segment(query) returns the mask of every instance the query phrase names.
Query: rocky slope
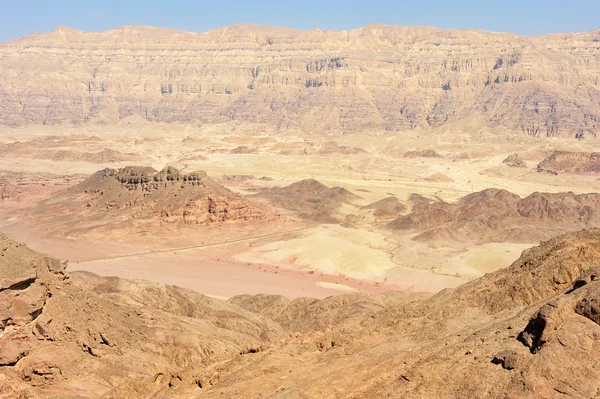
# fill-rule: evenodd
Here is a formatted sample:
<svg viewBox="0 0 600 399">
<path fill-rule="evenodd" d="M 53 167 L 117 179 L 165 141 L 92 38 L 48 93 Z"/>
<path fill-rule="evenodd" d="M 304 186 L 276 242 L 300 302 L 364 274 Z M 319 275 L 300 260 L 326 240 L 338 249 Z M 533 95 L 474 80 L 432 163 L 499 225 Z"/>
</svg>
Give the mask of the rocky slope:
<svg viewBox="0 0 600 399">
<path fill-rule="evenodd" d="M 535 193 L 523 198 L 504 190 L 488 189 L 464 197 L 454 203 L 420 201 L 414 203 L 411 213 L 397 218 L 389 224 L 390 228 L 400 230 L 411 230 L 417 232 L 416 240 L 431 241 L 453 241 L 483 243 L 488 242 L 538 242 L 569 231 L 600 226 L 600 194 L 593 193 L 577 195 L 573 193 Z"/>
<path fill-rule="evenodd" d="M 215 123 L 233 120 L 268 124 L 283 129 L 356 131 L 362 129 L 404 130 L 420 127 L 435 127 L 469 116 L 481 118 L 481 125 L 498 126 L 532 136 L 594 137 L 599 129 L 600 79 L 600 30 L 577 34 L 561 34 L 533 37 L 469 30 L 441 30 L 430 28 L 372 25 L 350 31 L 306 31 L 243 25 L 237 25 L 200 34 L 147 27 L 125 27 L 101 33 L 90 33 L 64 28 L 0 44 L 0 123 L 5 125 L 111 123 L 133 115 L 150 121 Z"/>
<path fill-rule="evenodd" d="M 454 398 L 458 397 L 589 398 L 599 395 L 600 326 L 597 314 L 600 297 L 600 229 L 592 229 L 559 237 L 524 252 L 513 265 L 453 290 L 446 290 L 432 297 L 391 293 L 379 295 L 346 294 L 321 300 L 302 298 L 291 300 L 274 295 L 240 296 L 223 302 L 171 286 L 75 273 L 70 277 L 62 264 L 0 236 L 0 398 L 40 397 L 116 398 L 120 397 L 209 398 L 264 397 L 275 398 Z"/>
<path fill-rule="evenodd" d="M 594 152 L 590 153 L 584 152 L 555 151 L 548 157 L 538 164 L 537 169 L 540 172 L 544 172 L 553 174 L 566 173 L 571 173 L 594 174 L 600 173 L 600 153 Z"/>
<path fill-rule="evenodd" d="M 198 387 L 211 384 L 201 373 L 202 368 L 268 343 L 276 341 L 288 335 L 277 324 L 239 308 L 180 288 L 139 281 L 126 281 L 113 278 L 106 279 L 86 274 L 70 277 L 62 263 L 34 252 L 0 234 L 0 382 L 0 398 L 35 398 L 56 396 L 85 398 L 110 397 L 148 397 L 163 394 L 181 383 L 184 370 L 191 371 L 186 365 L 194 364 L 198 374 L 187 381 Z"/>
</svg>

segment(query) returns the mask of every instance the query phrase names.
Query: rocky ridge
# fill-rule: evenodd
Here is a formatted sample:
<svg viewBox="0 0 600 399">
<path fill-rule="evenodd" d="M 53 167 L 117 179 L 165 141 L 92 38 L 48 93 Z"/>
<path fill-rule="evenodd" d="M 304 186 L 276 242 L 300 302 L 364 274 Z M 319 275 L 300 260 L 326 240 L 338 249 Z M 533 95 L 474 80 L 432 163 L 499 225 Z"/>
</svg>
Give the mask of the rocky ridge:
<svg viewBox="0 0 600 399">
<path fill-rule="evenodd" d="M 566 232 L 600 225 L 600 194 L 594 193 L 587 194 L 561 193 L 534 193 L 524 198 L 504 190 L 496 189 L 487 189 L 466 196 L 454 203 L 421 201 L 415 202 L 411 213 L 399 216 L 389 224 L 390 228 L 398 230 L 411 230 L 416 232 L 415 240 L 429 241 L 472 242 L 478 243 L 493 242 L 538 242 Z"/>
<path fill-rule="evenodd" d="M 596 152 L 581 152 L 555 151 L 553 153 L 538 164 L 537 169 L 540 172 L 544 172 L 552 174 L 567 173 L 595 174 L 600 173 L 600 153 Z"/>
<path fill-rule="evenodd" d="M 0 44 L 0 125 L 114 123 L 131 116 L 152 122 L 211 123 L 234 121 L 268 124 L 281 130 L 296 129 L 307 131 L 353 131 L 371 129 L 393 131 L 436 127 L 468 117 L 481 118 L 480 126 L 499 127 L 530 136 L 553 137 L 596 137 L 599 127 L 600 82 L 599 78 L 600 30 L 577 34 L 559 34 L 531 37 L 471 30 L 441 30 L 433 28 L 372 25 L 349 31 L 303 31 L 247 25 L 236 25 L 199 34 L 165 29 L 129 26 L 99 33 L 60 28 Z"/>
</svg>

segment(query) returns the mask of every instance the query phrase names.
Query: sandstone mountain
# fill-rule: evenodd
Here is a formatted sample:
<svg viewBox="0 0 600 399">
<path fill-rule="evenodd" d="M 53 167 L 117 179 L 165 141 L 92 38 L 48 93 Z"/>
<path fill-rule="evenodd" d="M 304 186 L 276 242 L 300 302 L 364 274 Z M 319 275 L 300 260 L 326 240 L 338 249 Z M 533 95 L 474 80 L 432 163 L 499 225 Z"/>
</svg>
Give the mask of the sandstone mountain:
<svg viewBox="0 0 600 399">
<path fill-rule="evenodd" d="M 500 127 L 532 136 L 595 137 L 599 131 L 600 77 L 600 30 L 577 34 L 557 34 L 534 37 L 470 30 L 440 30 L 432 28 L 371 25 L 349 31 L 306 31 L 245 25 L 236 25 L 199 34 L 172 30 L 130 26 L 99 33 L 62 28 L 0 44 L 0 125 L 112 123 L 131 116 L 149 121 L 214 123 L 232 121 L 263 123 L 281 129 L 344 131 L 375 129 L 393 131 L 440 126 L 464 118 L 475 117 L 482 126 Z"/>
<path fill-rule="evenodd" d="M 445 290 L 431 297 L 393 293 L 375 295 L 347 294 L 319 300 L 266 295 L 233 297 L 227 302 L 211 299 L 184 289 L 147 282 L 98 277 L 88 273 L 67 274 L 62 263 L 39 254 L 0 235 L 0 398 L 26 397 L 35 399 L 44 397 L 113 398 L 127 397 L 202 398 L 269 397 L 274 398 L 454 398 L 459 397 L 592 398 L 600 392 L 599 354 L 600 321 L 597 316 L 600 297 L 600 229 L 592 229 L 559 237 L 524 252 L 509 268 L 487 275 L 454 290 Z"/>
<path fill-rule="evenodd" d="M 594 193 L 577 195 L 573 193 L 534 193 L 524 198 L 505 190 L 493 189 L 486 190 L 465 196 L 455 203 L 416 201 L 411 213 L 397 218 L 388 225 L 393 229 L 415 231 L 419 233 L 414 239 L 426 241 L 453 241 L 483 243 L 488 242 L 537 242 L 569 231 L 600 226 L 600 194 Z"/>
<path fill-rule="evenodd" d="M 56 225 L 85 231 L 119 225 L 124 227 L 129 224 L 160 223 L 193 225 L 226 222 L 259 220 L 277 216 L 269 208 L 262 204 L 247 200 L 214 181 L 203 171 L 188 173 L 183 173 L 172 167 L 166 167 L 160 171 L 147 167 L 130 166 L 119 169 L 104 169 L 95 173 L 80 183 L 51 197 L 28 211 L 28 215 L 34 217 L 38 225 Z"/>
<path fill-rule="evenodd" d="M 564 173 L 570 173 L 595 174 L 600 173 L 600 153 L 596 152 L 589 153 L 584 152 L 555 151 L 540 163 L 538 164 L 537 168 L 539 172 L 545 172 L 553 174 Z"/>
</svg>

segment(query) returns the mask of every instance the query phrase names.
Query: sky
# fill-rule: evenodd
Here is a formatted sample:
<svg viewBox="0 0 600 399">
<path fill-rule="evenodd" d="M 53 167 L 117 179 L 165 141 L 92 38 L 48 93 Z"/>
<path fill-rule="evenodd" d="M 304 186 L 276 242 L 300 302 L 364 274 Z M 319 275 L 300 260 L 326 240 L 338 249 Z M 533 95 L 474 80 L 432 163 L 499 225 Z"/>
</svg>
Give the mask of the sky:
<svg viewBox="0 0 600 399">
<path fill-rule="evenodd" d="M 533 35 L 561 32 L 582 32 L 600 27 L 600 0 L 414 0 L 410 1 L 398 0 L 295 0 L 214 0 L 210 1 L 198 0 L 0 0 L 0 42 L 39 32 L 50 31 L 61 25 L 87 31 L 103 31 L 126 25 L 143 25 L 178 29 L 195 32 L 201 32 L 223 26 L 244 23 L 306 29 L 317 28 L 339 30 L 353 29 L 372 23 L 382 23 L 394 25 L 410 25 L 433 26 L 440 28 L 472 28 L 500 32 L 512 32 L 524 35 Z"/>
</svg>

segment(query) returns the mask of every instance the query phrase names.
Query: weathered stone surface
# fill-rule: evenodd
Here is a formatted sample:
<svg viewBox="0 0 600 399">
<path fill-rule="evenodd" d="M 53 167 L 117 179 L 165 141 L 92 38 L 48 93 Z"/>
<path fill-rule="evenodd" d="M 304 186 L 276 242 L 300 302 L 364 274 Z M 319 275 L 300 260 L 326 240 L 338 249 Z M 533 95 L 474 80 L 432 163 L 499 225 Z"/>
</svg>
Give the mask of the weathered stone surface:
<svg viewBox="0 0 600 399">
<path fill-rule="evenodd" d="M 517 153 L 515 153 L 508 156 L 508 157 L 503 160 L 503 163 L 511 167 L 527 167 L 527 164 L 521 159 Z"/>
<path fill-rule="evenodd" d="M 515 351 L 505 350 L 496 354 L 492 360 L 492 363 L 502 365 L 503 368 L 507 370 L 511 370 L 515 369 L 518 365 L 519 361 L 518 355 Z"/>
<path fill-rule="evenodd" d="M 18 341 L 14 340 L 8 340 L 4 342 L 0 342 L 0 366 L 12 366 L 16 364 L 22 358 L 27 355 L 27 351 L 22 343 Z"/>
</svg>

